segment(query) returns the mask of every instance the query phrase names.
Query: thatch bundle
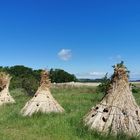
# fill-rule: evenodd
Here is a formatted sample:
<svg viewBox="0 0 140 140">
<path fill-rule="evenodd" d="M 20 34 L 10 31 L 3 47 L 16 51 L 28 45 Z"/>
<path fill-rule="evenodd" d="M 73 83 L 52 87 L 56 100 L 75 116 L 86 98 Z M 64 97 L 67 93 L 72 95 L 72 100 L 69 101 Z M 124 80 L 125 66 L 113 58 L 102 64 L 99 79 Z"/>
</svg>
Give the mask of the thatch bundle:
<svg viewBox="0 0 140 140">
<path fill-rule="evenodd" d="M 0 72 L 0 91 L 2 91 L 6 86 L 8 79 L 7 75 L 3 72 Z"/>
<path fill-rule="evenodd" d="M 92 108 L 90 112 L 85 116 L 84 121 L 87 126 L 89 126 L 89 128 L 93 130 L 94 129 L 101 132 L 106 133 L 111 133 L 115 134 L 124 133 L 130 135 L 136 135 L 140 134 L 140 109 L 135 100 L 132 94 L 130 84 L 129 86 L 128 78 L 128 74 L 127 70 L 125 66 L 121 64 L 119 64 L 114 67 L 114 73 L 111 79 L 110 85 L 108 88 L 107 94 L 104 97 L 99 104 Z"/>
<path fill-rule="evenodd" d="M 11 78 L 9 75 L 3 72 L 0 72 L 0 105 L 2 105 L 6 103 L 15 103 L 15 101 L 12 97 L 9 92 L 9 86 Z"/>
<path fill-rule="evenodd" d="M 51 83 L 49 79 L 49 75 L 47 71 L 42 71 L 41 75 L 41 79 L 40 86 L 32 99 L 28 102 L 26 104 L 22 110 L 21 111 L 22 115 L 25 116 L 30 116 L 35 113 L 39 112 L 46 113 L 56 112 L 56 113 L 60 112 L 64 112 L 64 110 L 59 104 L 53 97 L 51 94 L 50 89 Z"/>
</svg>

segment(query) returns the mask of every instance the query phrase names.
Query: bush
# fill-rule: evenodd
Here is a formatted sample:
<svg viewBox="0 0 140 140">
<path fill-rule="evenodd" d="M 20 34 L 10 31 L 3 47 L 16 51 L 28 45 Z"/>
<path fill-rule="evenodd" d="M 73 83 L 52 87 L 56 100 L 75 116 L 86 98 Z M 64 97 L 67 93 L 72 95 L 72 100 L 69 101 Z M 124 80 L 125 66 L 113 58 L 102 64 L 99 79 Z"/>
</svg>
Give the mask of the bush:
<svg viewBox="0 0 140 140">
<path fill-rule="evenodd" d="M 140 89 L 135 85 L 131 83 L 130 84 L 130 85 L 132 89 L 132 93 L 139 93 Z"/>
<path fill-rule="evenodd" d="M 59 83 L 72 82 L 72 81 L 76 82 L 77 80 L 75 76 L 76 75 L 70 74 L 67 72 L 63 70 L 59 69 L 51 69 L 50 72 L 50 76 L 51 82 Z"/>
<path fill-rule="evenodd" d="M 36 91 L 38 87 L 40 82 L 40 78 L 41 72 L 43 70 L 38 69 L 40 70 L 34 70 L 30 68 L 20 65 L 16 65 L 18 66 L 6 67 L 0 67 L 0 71 L 3 71 L 10 74 L 12 77 L 10 87 L 10 89 L 21 88 L 25 89 L 25 90 L 29 95 L 33 95 Z M 50 72 L 50 78 L 52 82 L 60 83 L 64 82 L 68 82 L 75 81 L 77 80 L 75 76 L 75 75 L 70 74 L 67 72 L 63 70 L 59 69 L 51 69 Z"/>
<path fill-rule="evenodd" d="M 100 92 L 106 94 L 107 91 L 111 81 L 108 77 L 108 73 L 107 72 L 101 81 L 101 83 L 98 87 L 97 85 L 97 92 Z"/>
</svg>

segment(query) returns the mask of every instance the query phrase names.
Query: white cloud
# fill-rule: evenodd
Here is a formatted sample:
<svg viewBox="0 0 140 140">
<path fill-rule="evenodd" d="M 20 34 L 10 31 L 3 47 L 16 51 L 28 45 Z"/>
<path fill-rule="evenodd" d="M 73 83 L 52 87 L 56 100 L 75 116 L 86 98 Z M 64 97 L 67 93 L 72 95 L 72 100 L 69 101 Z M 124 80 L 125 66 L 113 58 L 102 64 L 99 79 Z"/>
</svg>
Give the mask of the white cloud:
<svg viewBox="0 0 140 140">
<path fill-rule="evenodd" d="M 99 79 L 104 77 L 106 73 L 107 72 L 88 72 L 90 73 L 86 72 L 88 73 L 77 73 L 76 76 L 77 78 L 82 79 L 82 78 L 85 79 L 98 79 L 99 77 Z M 131 73 L 130 74 L 130 80 L 140 80 L 140 72 L 133 72 Z M 110 78 L 113 73 L 108 73 L 108 77 Z"/>
<path fill-rule="evenodd" d="M 65 61 L 68 61 L 72 56 L 72 54 L 70 49 L 62 49 L 58 54 L 59 58 Z"/>
<path fill-rule="evenodd" d="M 130 80 L 140 80 L 140 72 L 130 72 Z"/>
<path fill-rule="evenodd" d="M 89 74 L 92 76 L 103 76 L 107 73 L 101 72 L 90 72 Z"/>
<path fill-rule="evenodd" d="M 75 75 L 79 78 L 87 78 L 91 79 L 102 78 L 104 77 L 106 73 L 104 72 L 91 72 L 87 73 L 80 73 Z"/>
</svg>

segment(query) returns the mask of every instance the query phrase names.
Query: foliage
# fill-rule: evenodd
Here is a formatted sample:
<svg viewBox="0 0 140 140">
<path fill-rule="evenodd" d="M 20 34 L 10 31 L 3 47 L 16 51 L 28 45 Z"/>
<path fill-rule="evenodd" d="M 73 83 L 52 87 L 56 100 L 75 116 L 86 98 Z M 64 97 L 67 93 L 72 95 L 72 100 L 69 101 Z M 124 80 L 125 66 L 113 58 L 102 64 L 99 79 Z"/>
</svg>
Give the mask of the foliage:
<svg viewBox="0 0 140 140">
<path fill-rule="evenodd" d="M 140 91 L 140 89 L 137 85 L 137 84 L 130 83 L 131 89 L 132 89 L 132 93 L 139 93 Z"/>
<path fill-rule="evenodd" d="M 34 70 L 31 68 L 20 65 L 16 65 L 18 66 L 6 67 L 0 67 L 0 71 L 3 71 L 10 74 L 12 77 L 11 83 L 10 85 L 10 89 L 21 88 L 25 89 L 25 90 L 29 95 L 33 95 L 36 91 L 38 87 L 40 82 L 40 78 L 41 72 L 43 70 L 38 69 L 40 70 Z M 57 69 L 51 69 L 50 72 L 50 78 L 52 82 L 60 83 L 63 82 L 67 82 L 76 81 L 76 77 L 74 75 L 70 74 L 69 73 L 64 71 L 65 70 Z"/>
<path fill-rule="evenodd" d="M 58 83 L 71 82 L 72 81 L 76 82 L 77 80 L 75 76 L 76 75 L 70 74 L 67 72 L 63 70 L 59 69 L 50 69 L 50 76 L 51 82 L 55 83 L 53 82 Z"/>
<path fill-rule="evenodd" d="M 108 74 L 107 72 L 101 81 L 101 84 L 97 86 L 97 92 L 100 92 L 106 94 L 107 91 L 111 81 L 109 77 L 108 79 Z"/>
<path fill-rule="evenodd" d="M 10 89 L 21 88 L 25 89 L 25 90 L 29 95 L 33 95 L 37 89 L 37 88 L 39 85 L 39 79 L 37 79 L 37 75 L 38 76 L 40 75 L 39 71 L 40 72 L 38 69 L 38 73 L 33 71 L 32 69 L 21 65 L 17 65 L 17 66 L 10 67 L 6 67 L 4 68 L 12 77 L 10 88 Z"/>
</svg>

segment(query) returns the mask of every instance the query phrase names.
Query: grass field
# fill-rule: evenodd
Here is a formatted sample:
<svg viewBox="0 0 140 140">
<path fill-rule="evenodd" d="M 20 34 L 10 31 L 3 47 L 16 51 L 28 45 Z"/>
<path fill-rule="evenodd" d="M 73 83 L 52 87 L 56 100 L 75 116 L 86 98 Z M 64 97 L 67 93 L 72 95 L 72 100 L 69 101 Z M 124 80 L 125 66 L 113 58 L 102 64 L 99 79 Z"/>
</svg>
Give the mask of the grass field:
<svg viewBox="0 0 140 140">
<path fill-rule="evenodd" d="M 64 114 L 51 114 L 47 115 L 43 114 L 37 114 L 31 117 L 22 117 L 19 112 L 24 105 L 31 97 L 26 96 L 26 95 L 23 90 L 19 89 L 12 90 L 11 93 L 15 99 L 16 100 L 16 104 L 9 105 L 5 105 L 1 107 L 0 108 L 0 140 L 122 140 L 139 140 L 140 138 L 140 137 L 134 138 L 128 138 L 127 136 L 121 135 L 117 136 L 116 138 L 112 136 L 105 136 L 100 134 L 96 132 L 92 132 L 90 131 L 83 125 L 82 120 L 84 116 L 89 110 L 92 106 L 96 104 L 101 99 L 103 95 L 102 94 L 98 94 L 95 92 L 95 88 L 91 87 L 93 88 L 87 87 L 89 88 L 83 87 L 85 88 L 56 88 L 52 89 L 52 94 L 65 109 L 66 110 Z M 134 94 L 138 103 L 140 104 L 140 93 L 136 93 L 138 94 Z"/>
</svg>

